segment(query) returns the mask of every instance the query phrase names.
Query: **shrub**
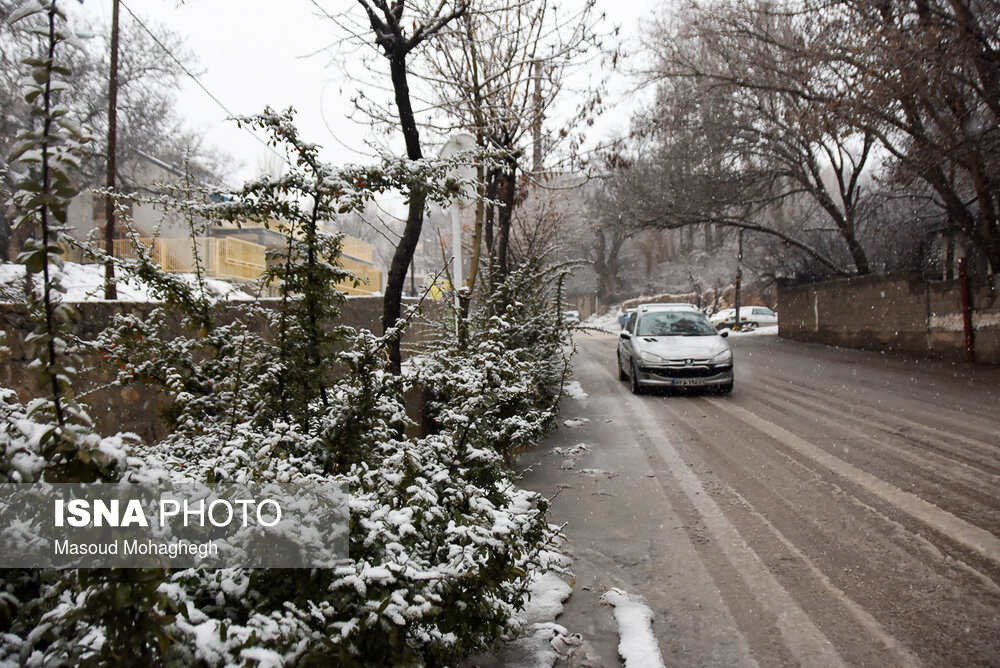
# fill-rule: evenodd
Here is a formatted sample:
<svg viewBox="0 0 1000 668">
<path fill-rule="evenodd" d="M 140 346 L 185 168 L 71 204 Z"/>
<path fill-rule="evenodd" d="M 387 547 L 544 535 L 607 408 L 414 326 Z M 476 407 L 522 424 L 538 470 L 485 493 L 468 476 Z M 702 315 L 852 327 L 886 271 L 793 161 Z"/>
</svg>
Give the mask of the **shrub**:
<svg viewBox="0 0 1000 668">
<path fill-rule="evenodd" d="M 350 484 L 350 561 L 323 569 L 248 569 L 7 571 L 0 576 L 0 659 L 33 664 L 137 662 L 167 665 L 444 665 L 492 646 L 517 629 L 514 614 L 522 604 L 530 572 L 549 567 L 546 549 L 556 534 L 545 520 L 546 500 L 517 488 L 505 462 L 542 435 L 552 422 L 567 369 L 564 336 L 551 290 L 559 274 L 530 264 L 514 271 L 499 289 L 484 292 L 469 321 L 464 345 L 441 335 L 399 376 L 389 373 L 385 348 L 398 331 L 379 336 L 342 327 L 336 321 L 341 295 L 333 285 L 346 274 L 337 266 L 338 239 L 320 234 L 315 224 L 345 208 L 344 193 L 354 184 L 353 202 L 361 202 L 381 182 L 405 180 L 406 166 L 372 171 L 363 182 L 351 171 L 335 171 L 316 162 L 283 115 L 265 114 L 259 121 L 304 157 L 300 173 L 249 185 L 235 201 L 203 209 L 207 215 L 286 216 L 289 256 L 268 278 L 281 281 L 284 296 L 274 312 L 249 304 L 222 325 L 200 281 L 195 287 L 161 272 L 138 247 L 138 262 L 118 266 L 156 287 L 165 304 L 144 320 L 120 315 L 92 345 L 118 370 L 118 384 L 142 382 L 160 387 L 168 401 L 168 436 L 156 443 L 127 442 L 123 437 L 101 438 L 83 417 L 70 430 L 51 413 L 19 405 L 9 391 L 0 391 L 2 469 L 8 480 L 31 479 L 48 470 L 82 475 L 68 464 L 88 463 L 90 479 L 102 476 L 136 482 L 335 481 Z M 430 395 L 435 427 L 427 436 L 407 437 L 403 393 L 419 384 Z M 51 365 L 39 373 L 45 381 L 61 373 L 58 393 L 45 406 L 66 400 L 72 373 Z M 253 333 L 251 318 L 267 318 L 273 337 Z M 61 434 L 57 450 L 45 449 L 49 432 Z M 300 187 L 293 203 L 283 198 L 284 186 Z M 296 213 L 296 203 L 309 199 L 316 208 Z M 42 257 L 42 268 L 56 266 L 50 255 Z"/>
</svg>

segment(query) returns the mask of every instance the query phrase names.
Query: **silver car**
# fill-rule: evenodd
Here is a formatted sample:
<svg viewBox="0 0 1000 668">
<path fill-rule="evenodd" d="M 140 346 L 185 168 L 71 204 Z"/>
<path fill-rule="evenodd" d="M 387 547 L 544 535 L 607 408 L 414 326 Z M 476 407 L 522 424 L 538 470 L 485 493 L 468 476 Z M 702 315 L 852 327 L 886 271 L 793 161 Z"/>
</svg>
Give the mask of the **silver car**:
<svg viewBox="0 0 1000 668">
<path fill-rule="evenodd" d="M 741 307 L 740 316 L 740 330 L 751 331 L 758 327 L 778 325 L 777 313 L 766 307 L 750 305 Z M 710 321 L 717 329 L 735 328 L 735 308 L 726 308 L 711 316 Z"/>
<path fill-rule="evenodd" d="M 734 383 L 732 350 L 725 338 L 729 332 L 719 333 L 704 314 L 692 309 L 673 305 L 654 305 L 639 306 L 631 316 L 620 334 L 617 352 L 619 379 L 629 381 L 631 392 L 638 394 L 646 387 L 689 387 L 713 389 L 722 394 L 731 393 Z"/>
</svg>

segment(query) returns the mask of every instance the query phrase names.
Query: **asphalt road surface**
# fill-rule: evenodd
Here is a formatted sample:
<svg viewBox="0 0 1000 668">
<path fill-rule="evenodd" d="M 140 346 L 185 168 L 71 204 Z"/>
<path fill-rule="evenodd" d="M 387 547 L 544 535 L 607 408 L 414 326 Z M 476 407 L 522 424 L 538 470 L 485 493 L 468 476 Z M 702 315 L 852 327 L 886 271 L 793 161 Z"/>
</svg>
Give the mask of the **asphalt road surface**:
<svg viewBox="0 0 1000 668">
<path fill-rule="evenodd" d="M 563 524 L 577 580 L 560 623 L 586 637 L 586 652 L 572 660 L 577 665 L 616 666 L 618 635 L 611 611 L 597 600 L 609 586 L 644 596 L 656 616 L 652 626 L 667 666 L 839 666 L 1000 666 L 1000 368 L 915 360 L 785 341 L 773 336 L 733 336 L 737 382 L 732 396 L 657 393 L 633 396 L 615 374 L 615 338 L 586 334 L 579 337 L 574 376 L 589 397 L 565 400 L 560 428 L 545 444 L 521 457 L 525 486 L 554 497 L 551 520 Z"/>
</svg>

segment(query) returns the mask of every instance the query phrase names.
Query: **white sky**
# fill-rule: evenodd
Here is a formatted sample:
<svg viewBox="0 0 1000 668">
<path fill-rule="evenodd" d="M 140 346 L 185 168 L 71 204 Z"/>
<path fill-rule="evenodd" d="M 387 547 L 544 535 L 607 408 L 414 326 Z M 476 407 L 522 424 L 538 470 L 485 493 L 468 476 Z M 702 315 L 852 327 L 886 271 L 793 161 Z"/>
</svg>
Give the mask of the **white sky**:
<svg viewBox="0 0 1000 668">
<path fill-rule="evenodd" d="M 178 7 L 175 0 L 122 0 L 142 21 L 163 24 L 183 36 L 188 50 L 195 56 L 199 81 L 234 114 L 253 114 L 268 106 L 279 109 L 295 106 L 300 131 L 305 139 L 322 145 L 328 162 L 364 162 L 365 140 L 370 128 L 349 122 L 350 98 L 357 86 L 346 79 L 325 55 L 310 55 L 334 43 L 339 37 L 335 24 L 319 16 L 309 0 L 188 0 Z M 238 181 L 256 174 L 268 151 L 247 132 L 226 121 L 226 112 L 192 81 L 187 78 L 178 100 L 178 112 L 190 128 L 204 132 L 210 142 L 234 158 L 232 173 Z M 662 3 L 651 0 L 598 0 L 598 10 L 606 13 L 609 23 L 621 25 L 628 50 L 634 50 L 640 18 L 649 17 Z M 633 107 L 627 103 L 610 108 L 593 132 L 595 140 L 626 128 Z M 110 15 L 111 0 L 86 0 L 82 12 L 107 19 Z M 624 76 L 616 77 L 616 89 L 608 97 L 617 100 L 634 100 L 636 96 L 622 92 L 629 83 Z M 134 20 L 123 6 L 121 22 Z M 350 0 L 339 0 L 340 7 L 354 5 Z M 564 6 L 580 0 L 565 0 Z"/>
</svg>

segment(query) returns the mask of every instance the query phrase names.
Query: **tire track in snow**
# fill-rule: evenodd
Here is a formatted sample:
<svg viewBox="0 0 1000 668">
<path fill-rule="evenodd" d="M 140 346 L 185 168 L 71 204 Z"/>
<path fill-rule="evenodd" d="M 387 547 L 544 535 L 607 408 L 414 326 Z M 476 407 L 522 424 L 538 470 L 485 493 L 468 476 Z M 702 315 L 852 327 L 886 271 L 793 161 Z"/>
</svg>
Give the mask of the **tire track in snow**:
<svg viewBox="0 0 1000 668">
<path fill-rule="evenodd" d="M 585 559 L 602 572 L 601 582 L 608 585 L 643 591 L 656 616 L 654 627 L 661 635 L 658 642 L 662 655 L 670 665 L 713 665 L 751 668 L 760 665 L 753 655 L 748 638 L 733 616 L 729 604 L 691 538 L 682 528 L 683 517 L 664 487 L 670 480 L 662 475 L 651 475 L 648 467 L 656 456 L 638 438 L 639 430 L 628 419 L 628 406 L 635 401 L 614 374 L 613 347 L 611 353 L 612 365 L 607 364 L 606 349 L 607 341 L 588 339 L 575 363 L 576 373 L 595 400 L 590 409 L 596 404 L 603 406 L 600 415 L 625 427 L 619 439 L 594 448 L 624 449 L 623 458 L 629 460 L 633 452 L 641 457 L 641 469 L 633 466 L 629 474 L 650 480 L 639 485 L 657 498 L 650 505 L 663 508 L 658 531 L 651 524 L 648 550 L 663 562 L 657 573 L 664 585 L 651 590 L 648 585 L 659 580 L 643 569 L 615 560 L 616 549 L 599 544 L 574 546 L 578 565 Z M 663 466 L 658 460 L 655 466 L 658 471 Z M 615 634 L 620 638 L 616 625 L 612 622 Z"/>
<path fill-rule="evenodd" d="M 900 641 L 861 604 L 856 601 L 830 578 L 816 562 L 794 544 L 792 540 L 730 483 L 721 483 L 725 488 L 724 496 L 729 496 L 738 502 L 741 511 L 751 517 L 757 526 L 762 527 L 790 558 L 801 564 L 817 588 L 843 611 L 835 616 L 853 620 L 856 628 L 862 630 L 895 659 L 894 665 L 910 667 L 922 665 L 920 658 Z M 669 419 L 680 424 L 688 434 L 702 434 L 704 429 L 685 410 L 670 410 Z M 696 398 L 695 402 L 703 404 L 701 412 L 707 412 L 719 408 L 719 404 L 731 401 L 727 399 Z M 810 601 L 806 588 L 800 584 L 797 593 Z M 767 480 L 755 479 L 755 484 L 767 487 Z M 779 450 L 780 457 L 792 459 L 789 455 Z M 782 497 L 790 506 L 794 503 L 788 498 Z M 852 664 L 859 660 L 856 656 L 849 660 Z M 844 643 L 844 635 L 841 631 L 839 640 Z M 758 553 L 766 553 L 766 547 L 763 551 L 758 548 Z M 888 518 L 882 517 L 883 521 L 891 523 Z M 881 515 L 878 511 L 868 508 L 872 512 Z M 755 540 L 759 541 L 761 537 L 755 536 Z"/>
<path fill-rule="evenodd" d="M 894 415 L 890 418 L 845 411 L 827 398 L 816 398 L 801 392 L 776 388 L 769 388 L 766 395 L 755 399 L 764 403 L 769 396 L 802 415 L 836 428 L 854 432 L 867 440 L 874 441 L 870 431 L 860 431 L 864 428 L 874 429 L 891 437 L 905 442 L 912 447 L 903 447 L 883 441 L 876 441 L 881 445 L 887 445 L 917 466 L 932 467 L 947 466 L 954 477 L 981 482 L 990 477 L 993 485 L 1000 483 L 1000 477 L 997 459 L 1000 449 L 991 446 L 996 452 L 991 454 L 983 453 L 982 460 L 967 456 L 969 449 L 977 444 L 986 444 L 929 426 L 912 422 Z M 924 432 L 923 438 L 914 432 Z"/>
<path fill-rule="evenodd" d="M 918 666 L 922 663 L 916 655 L 903 645 L 894 637 L 866 610 L 849 597 L 845 592 L 835 585 L 821 569 L 789 540 L 783 534 L 736 491 L 731 490 L 735 497 L 741 500 L 745 507 L 773 536 L 788 552 L 805 565 L 812 577 L 824 587 L 852 616 L 871 636 L 880 642 L 905 666 Z"/>
<path fill-rule="evenodd" d="M 910 516 L 1000 566 L 1000 538 L 953 515 L 909 492 L 904 491 L 850 464 L 774 423 L 729 402 L 717 402 L 716 406 L 725 413 L 830 470 L 842 478 L 858 486 Z"/>
<path fill-rule="evenodd" d="M 832 436 L 821 448 L 830 453 L 830 441 L 833 452 L 861 469 L 870 469 L 876 463 L 893 476 L 888 482 L 902 489 L 922 488 L 927 498 L 942 499 L 954 504 L 952 513 L 976 525 L 976 520 L 1000 512 L 995 490 L 1000 483 L 1000 476 L 969 463 L 922 441 L 915 440 L 912 435 L 894 431 L 875 421 L 853 415 L 837 415 L 834 409 L 790 393 L 772 392 L 769 396 L 753 397 L 756 403 L 784 417 L 798 416 L 798 424 L 824 425 Z"/>
<path fill-rule="evenodd" d="M 887 421 L 884 412 L 868 403 L 850 401 L 846 398 L 799 384 L 792 386 L 765 383 L 760 387 L 768 392 L 803 401 L 810 398 L 827 410 L 855 416 L 860 420 L 866 420 L 885 433 L 900 435 L 902 428 L 921 433 L 936 440 L 951 457 L 980 467 L 994 464 L 1000 452 L 1000 431 L 994 427 L 994 433 L 990 435 L 990 428 L 986 427 L 979 429 L 987 439 L 991 436 L 997 437 L 993 441 L 972 437 L 961 432 L 969 430 L 971 424 L 967 415 L 964 420 L 943 415 L 936 413 L 935 420 L 953 425 L 952 430 L 942 429 L 909 419 L 895 411 Z M 841 409 L 832 408 L 837 404 Z"/>
<path fill-rule="evenodd" d="M 830 641 L 775 577 L 730 521 L 681 457 L 650 413 L 651 405 L 646 402 L 623 402 L 624 408 L 642 428 L 638 438 L 661 459 L 680 490 L 701 517 L 713 543 L 738 574 L 757 603 L 774 618 L 776 627 L 787 650 L 802 665 L 842 666 L 846 665 Z M 654 442 L 652 434 L 659 435 Z"/>
</svg>

